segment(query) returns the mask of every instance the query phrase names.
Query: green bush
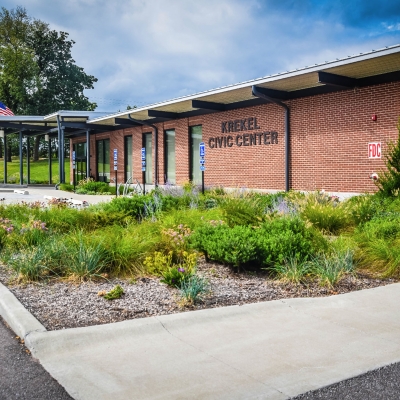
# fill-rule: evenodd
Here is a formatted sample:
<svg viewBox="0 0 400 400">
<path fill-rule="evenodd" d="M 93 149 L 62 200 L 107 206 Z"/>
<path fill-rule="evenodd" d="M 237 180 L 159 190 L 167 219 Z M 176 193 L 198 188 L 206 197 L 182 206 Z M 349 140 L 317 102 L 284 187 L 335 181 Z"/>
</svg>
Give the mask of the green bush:
<svg viewBox="0 0 400 400">
<path fill-rule="evenodd" d="M 74 190 L 74 186 L 70 184 L 62 183 L 58 186 L 59 190 L 71 192 L 75 191 Z"/>
<path fill-rule="evenodd" d="M 319 251 L 327 249 L 327 242 L 319 233 L 312 229 L 308 228 L 304 222 L 298 217 L 282 217 L 272 219 L 264 223 L 257 231 L 257 243 L 260 262 L 264 265 L 269 266 L 276 264 L 282 264 L 284 260 L 295 259 L 300 263 L 308 259 Z"/>
<path fill-rule="evenodd" d="M 197 229 L 192 235 L 190 240 L 194 248 L 204 253 L 206 258 L 231 265 L 238 268 L 244 264 L 257 260 L 257 240 L 255 231 L 252 227 L 238 225 L 231 227 L 225 224 L 221 224 L 217 222 L 216 225 L 210 224 L 206 224 Z"/>
<path fill-rule="evenodd" d="M 379 189 L 379 192 L 386 197 L 398 196 L 400 189 L 400 121 L 398 127 L 399 135 L 396 143 L 389 143 L 387 154 L 385 156 L 385 164 L 388 170 L 379 173 L 379 178 L 376 183 Z"/>
</svg>

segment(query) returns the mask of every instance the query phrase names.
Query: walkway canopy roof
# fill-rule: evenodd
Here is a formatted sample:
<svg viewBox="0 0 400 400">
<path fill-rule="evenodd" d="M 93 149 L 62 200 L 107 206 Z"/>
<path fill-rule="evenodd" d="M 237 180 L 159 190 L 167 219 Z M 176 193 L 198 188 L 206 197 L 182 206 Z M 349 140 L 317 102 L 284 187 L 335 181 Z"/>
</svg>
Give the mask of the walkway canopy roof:
<svg viewBox="0 0 400 400">
<path fill-rule="evenodd" d="M 63 129 L 65 137 L 74 137 L 84 135 L 86 131 L 96 132 L 109 131 L 137 125 L 142 125 L 129 119 L 129 115 L 136 120 L 151 123 L 241 108 L 266 103 L 267 100 L 252 96 L 252 87 L 255 86 L 270 98 L 282 101 L 320 94 L 400 80 L 400 44 L 369 52 L 360 54 L 276 74 L 195 94 L 157 103 L 151 105 L 113 114 L 105 113 L 81 111 L 59 111 L 46 116 L 20 116 L 6 117 L 0 116 L 0 127 L 7 128 L 7 133 L 23 131 L 24 136 L 33 136 L 47 134 L 57 137 L 58 122 Z"/>
</svg>

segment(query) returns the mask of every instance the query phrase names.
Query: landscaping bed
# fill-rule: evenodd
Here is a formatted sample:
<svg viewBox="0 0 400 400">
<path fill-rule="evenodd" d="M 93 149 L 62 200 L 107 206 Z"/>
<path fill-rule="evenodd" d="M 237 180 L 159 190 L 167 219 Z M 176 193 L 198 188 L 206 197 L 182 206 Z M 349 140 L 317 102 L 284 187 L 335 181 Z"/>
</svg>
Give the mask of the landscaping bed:
<svg viewBox="0 0 400 400">
<path fill-rule="evenodd" d="M 318 297 L 336 295 L 380 286 L 396 282 L 396 279 L 376 279 L 358 274 L 345 276 L 334 288 L 323 287 L 316 282 L 305 284 L 286 283 L 271 279 L 265 271 L 236 273 L 228 266 L 215 263 L 207 263 L 203 258 L 199 260 L 197 271 L 209 281 L 209 291 L 193 305 L 182 304 L 178 290 L 160 282 L 160 278 L 150 277 L 143 277 L 136 279 L 113 279 L 109 281 L 101 279 L 78 283 L 66 280 L 54 279 L 44 282 L 21 284 L 10 284 L 11 272 L 8 268 L 0 265 L 0 282 L 6 285 L 29 311 L 49 330 L 55 330 L 116 322 L 131 319 L 148 317 L 202 309 L 300 297 Z M 109 301 L 98 295 L 99 292 L 108 291 L 119 284 L 125 290 L 121 298 Z"/>
</svg>

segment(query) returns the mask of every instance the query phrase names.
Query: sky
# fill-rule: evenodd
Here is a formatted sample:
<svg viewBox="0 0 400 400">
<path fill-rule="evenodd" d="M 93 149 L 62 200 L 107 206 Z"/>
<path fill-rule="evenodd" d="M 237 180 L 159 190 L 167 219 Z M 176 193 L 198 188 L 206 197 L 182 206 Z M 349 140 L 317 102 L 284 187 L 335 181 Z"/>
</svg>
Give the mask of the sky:
<svg viewBox="0 0 400 400">
<path fill-rule="evenodd" d="M 51 29 L 68 32 L 69 38 L 75 41 L 72 53 L 77 65 L 84 68 L 85 72 L 98 78 L 94 89 L 84 91 L 90 100 L 99 104 L 96 110 L 113 112 L 125 110 L 127 106 L 141 106 L 302 67 L 400 43 L 400 0 L 164 0 L 2 0 L 2 6 L 9 9 L 19 6 L 25 7 L 30 16 L 48 23 Z"/>
</svg>

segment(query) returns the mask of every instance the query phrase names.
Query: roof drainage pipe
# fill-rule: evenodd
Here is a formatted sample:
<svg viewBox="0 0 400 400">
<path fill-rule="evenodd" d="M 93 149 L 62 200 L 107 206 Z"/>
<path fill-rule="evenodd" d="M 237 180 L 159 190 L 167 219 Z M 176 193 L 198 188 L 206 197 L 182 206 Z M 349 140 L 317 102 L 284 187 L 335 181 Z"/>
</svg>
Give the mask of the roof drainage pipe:
<svg viewBox="0 0 400 400">
<path fill-rule="evenodd" d="M 290 154 L 290 110 L 288 106 L 280 101 L 267 95 L 262 92 L 262 88 L 258 88 L 257 86 L 252 86 L 252 94 L 255 96 L 276 104 L 284 108 L 285 110 L 285 190 L 286 192 L 290 190 L 289 174 L 290 170 L 289 166 Z"/>
<path fill-rule="evenodd" d="M 140 125 L 149 126 L 154 129 L 155 151 L 155 186 L 158 187 L 158 129 L 155 125 L 145 121 L 139 120 L 132 118 L 129 113 L 128 115 L 128 119 L 133 122 L 140 124 Z"/>
</svg>

